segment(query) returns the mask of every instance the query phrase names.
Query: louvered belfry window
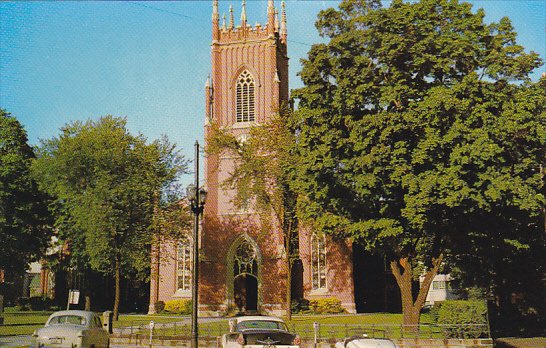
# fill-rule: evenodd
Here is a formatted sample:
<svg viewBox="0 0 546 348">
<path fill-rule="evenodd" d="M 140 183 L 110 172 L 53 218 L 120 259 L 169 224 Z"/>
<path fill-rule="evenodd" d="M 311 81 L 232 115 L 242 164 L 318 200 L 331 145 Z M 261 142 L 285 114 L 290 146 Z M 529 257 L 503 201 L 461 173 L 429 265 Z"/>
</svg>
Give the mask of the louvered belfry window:
<svg viewBox="0 0 546 348">
<path fill-rule="evenodd" d="M 253 78 L 249 71 L 246 70 L 242 72 L 237 80 L 236 91 L 236 122 L 251 122 L 255 120 L 255 83 Z"/>
</svg>

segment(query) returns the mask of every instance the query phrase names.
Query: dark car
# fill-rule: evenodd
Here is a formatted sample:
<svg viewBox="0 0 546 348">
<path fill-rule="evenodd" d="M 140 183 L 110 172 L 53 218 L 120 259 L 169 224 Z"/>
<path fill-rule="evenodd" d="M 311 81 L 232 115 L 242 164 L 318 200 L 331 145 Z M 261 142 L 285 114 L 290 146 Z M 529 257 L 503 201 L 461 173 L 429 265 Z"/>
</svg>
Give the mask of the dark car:
<svg viewBox="0 0 546 348">
<path fill-rule="evenodd" d="M 230 321 L 230 333 L 226 334 L 222 336 L 222 348 L 239 348 L 244 347 L 248 348 L 269 347 L 274 346 L 277 348 L 299 348 L 301 341 L 300 337 L 296 334 L 290 333 L 286 325 L 283 320 L 275 317 L 267 316 L 244 316 Z"/>
</svg>

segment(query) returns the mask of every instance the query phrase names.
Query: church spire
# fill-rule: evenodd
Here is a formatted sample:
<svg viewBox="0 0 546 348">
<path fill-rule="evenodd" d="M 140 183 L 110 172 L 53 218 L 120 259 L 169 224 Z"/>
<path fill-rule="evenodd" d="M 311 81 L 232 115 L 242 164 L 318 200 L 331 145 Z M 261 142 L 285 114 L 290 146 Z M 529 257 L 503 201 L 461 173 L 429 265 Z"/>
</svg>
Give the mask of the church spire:
<svg viewBox="0 0 546 348">
<path fill-rule="evenodd" d="M 282 9 L 282 13 L 281 20 L 280 29 L 279 33 L 282 41 L 283 41 L 285 44 L 287 39 L 286 14 L 285 1 L 283 0 L 281 4 Z"/>
<path fill-rule="evenodd" d="M 213 39 L 217 40 L 219 37 L 219 21 L 218 4 L 218 0 L 213 0 L 213 6 L 212 19 Z"/>
<path fill-rule="evenodd" d="M 247 19 L 246 8 L 246 0 L 242 0 L 242 4 L 241 21 L 241 26 L 242 28 L 246 28 Z"/>
</svg>

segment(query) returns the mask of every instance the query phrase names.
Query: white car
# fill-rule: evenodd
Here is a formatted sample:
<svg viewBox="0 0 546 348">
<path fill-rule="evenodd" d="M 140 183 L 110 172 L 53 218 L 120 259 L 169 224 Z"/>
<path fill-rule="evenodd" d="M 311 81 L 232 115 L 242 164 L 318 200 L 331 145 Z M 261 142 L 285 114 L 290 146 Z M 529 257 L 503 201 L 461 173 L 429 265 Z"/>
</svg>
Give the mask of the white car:
<svg viewBox="0 0 546 348">
<path fill-rule="evenodd" d="M 93 312 L 76 310 L 54 312 L 48 319 L 44 327 L 36 330 L 33 335 L 35 342 L 33 346 L 38 348 L 47 347 L 58 347 L 79 348 L 83 347 L 100 348 L 107 348 L 109 345 L 109 334 L 104 330 L 99 316 Z"/>
<path fill-rule="evenodd" d="M 222 335 L 222 348 L 259 348 L 264 347 L 287 348 L 299 348 L 301 341 L 299 335 L 290 333 L 287 326 L 283 320 L 279 318 L 268 316 L 244 316 L 230 320 L 230 333 Z"/>
<path fill-rule="evenodd" d="M 348 338 L 341 342 L 336 342 L 335 348 L 398 348 L 398 346 L 392 341 L 388 339 L 384 338 L 370 338 L 365 335 L 360 336 L 355 336 Z"/>
</svg>

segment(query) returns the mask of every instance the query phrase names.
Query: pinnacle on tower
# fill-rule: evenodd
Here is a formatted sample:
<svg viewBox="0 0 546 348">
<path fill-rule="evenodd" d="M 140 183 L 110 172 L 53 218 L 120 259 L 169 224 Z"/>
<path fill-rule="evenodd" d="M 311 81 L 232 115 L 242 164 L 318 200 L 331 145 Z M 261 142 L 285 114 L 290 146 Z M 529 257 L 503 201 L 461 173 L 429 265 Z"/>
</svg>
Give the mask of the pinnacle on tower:
<svg viewBox="0 0 546 348">
<path fill-rule="evenodd" d="M 278 32 L 279 30 L 279 24 L 278 15 L 278 11 L 279 10 L 275 9 L 275 13 L 274 18 L 275 23 L 274 24 L 275 32 Z"/>
<path fill-rule="evenodd" d="M 230 5 L 229 10 L 230 15 L 229 24 L 229 29 L 231 29 L 231 31 L 234 27 L 234 18 L 233 7 L 234 6 Z"/>
<path fill-rule="evenodd" d="M 246 28 L 247 19 L 246 10 L 246 0 L 242 0 L 242 4 L 241 21 L 241 26 L 242 28 Z"/>
<path fill-rule="evenodd" d="M 213 0 L 213 7 L 212 20 L 213 22 L 218 21 L 219 17 L 218 6 L 218 0 Z"/>
<path fill-rule="evenodd" d="M 224 32 L 227 28 L 226 27 L 226 14 L 224 13 L 222 17 L 222 29 Z"/>
<path fill-rule="evenodd" d="M 212 32 L 213 40 L 217 40 L 219 37 L 219 21 L 218 4 L 218 0 L 213 0 L 213 4 L 212 21 Z"/>
<path fill-rule="evenodd" d="M 281 21 L 279 35 L 280 33 L 281 39 L 285 42 L 286 42 L 287 36 L 286 18 L 286 14 L 285 1 L 283 0 L 281 4 L 282 10 Z"/>
<path fill-rule="evenodd" d="M 268 0 L 267 16 L 268 16 L 267 26 L 267 30 L 269 34 L 273 34 L 274 33 L 275 19 L 275 15 L 274 0 Z"/>
</svg>

